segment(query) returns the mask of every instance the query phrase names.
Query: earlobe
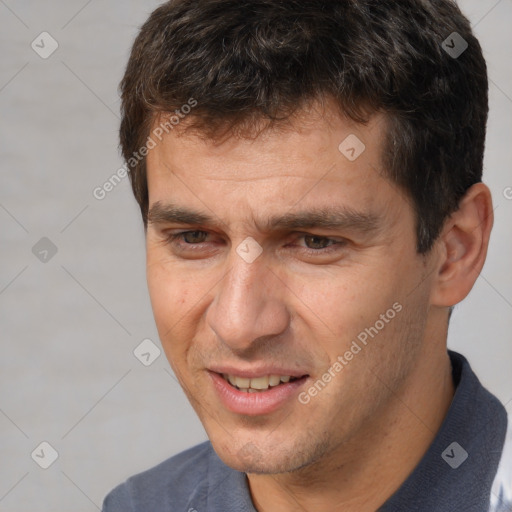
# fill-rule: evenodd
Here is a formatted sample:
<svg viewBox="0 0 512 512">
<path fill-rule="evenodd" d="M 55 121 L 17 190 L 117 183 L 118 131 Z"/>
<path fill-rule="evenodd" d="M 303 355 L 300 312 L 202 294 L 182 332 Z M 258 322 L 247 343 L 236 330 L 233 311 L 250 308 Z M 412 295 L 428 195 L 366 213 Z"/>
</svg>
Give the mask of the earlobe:
<svg viewBox="0 0 512 512">
<path fill-rule="evenodd" d="M 441 256 L 438 262 L 438 270 L 432 293 L 432 305 L 443 307 L 453 306 L 465 298 L 472 288 L 485 262 L 493 221 L 492 198 L 488 187 L 482 183 L 477 183 L 470 188 L 462 199 L 458 209 L 447 220 L 438 241 Z"/>
</svg>

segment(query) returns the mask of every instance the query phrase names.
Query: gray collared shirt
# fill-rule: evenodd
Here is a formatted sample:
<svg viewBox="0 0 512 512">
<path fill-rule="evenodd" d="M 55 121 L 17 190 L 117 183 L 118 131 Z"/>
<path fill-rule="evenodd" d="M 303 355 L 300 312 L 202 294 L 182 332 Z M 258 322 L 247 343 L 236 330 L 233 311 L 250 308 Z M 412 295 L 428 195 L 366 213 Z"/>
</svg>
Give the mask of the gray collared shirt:
<svg viewBox="0 0 512 512">
<path fill-rule="evenodd" d="M 482 386 L 466 359 L 456 352 L 449 351 L 456 391 L 446 418 L 424 457 L 396 492 L 380 507 L 378 512 L 503 512 L 511 510 L 512 504 L 509 500 L 512 483 L 500 468 L 511 466 L 502 459 L 508 422 L 506 410 L 498 400 Z M 215 453 L 210 442 L 205 442 L 168 459 L 155 467 L 132 477 L 109 493 L 104 501 L 103 512 L 256 512 L 250 496 L 246 475 L 226 466 Z"/>
</svg>

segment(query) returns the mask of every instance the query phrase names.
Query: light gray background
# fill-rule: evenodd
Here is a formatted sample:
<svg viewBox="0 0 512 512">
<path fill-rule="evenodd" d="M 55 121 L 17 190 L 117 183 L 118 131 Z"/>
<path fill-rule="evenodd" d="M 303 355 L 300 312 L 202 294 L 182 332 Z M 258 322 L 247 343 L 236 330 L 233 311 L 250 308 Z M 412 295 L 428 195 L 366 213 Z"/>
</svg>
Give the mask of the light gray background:
<svg viewBox="0 0 512 512">
<path fill-rule="evenodd" d="M 48 1 L 0 0 L 0 156 L 0 325 L 2 341 L 0 407 L 0 511 L 94 511 L 100 509 L 103 497 L 116 483 L 207 437 L 171 373 L 163 354 L 148 368 L 133 356 L 133 349 L 148 337 L 159 344 L 146 289 L 143 229 L 127 178 L 100 202 L 91 193 L 122 166 L 117 149 L 119 99 L 117 89 L 136 30 L 159 2 L 134 0 Z M 487 263 L 469 298 L 454 311 L 448 345 L 466 355 L 485 385 L 511 409 L 512 389 L 510 332 L 512 328 L 512 201 L 503 194 L 512 184 L 512 98 L 512 0 L 463 0 L 460 5 L 471 20 L 488 62 L 491 84 L 485 179 L 494 194 L 496 220 Z M 49 442 L 60 455 L 52 466 L 43 470 L 31 459 L 31 452 L 43 441 Z M 42 31 L 48 31 L 60 46 L 48 59 L 41 59 L 30 44 Z M 44 264 L 32 252 L 33 245 L 46 236 L 55 244 L 59 252 Z"/>
</svg>

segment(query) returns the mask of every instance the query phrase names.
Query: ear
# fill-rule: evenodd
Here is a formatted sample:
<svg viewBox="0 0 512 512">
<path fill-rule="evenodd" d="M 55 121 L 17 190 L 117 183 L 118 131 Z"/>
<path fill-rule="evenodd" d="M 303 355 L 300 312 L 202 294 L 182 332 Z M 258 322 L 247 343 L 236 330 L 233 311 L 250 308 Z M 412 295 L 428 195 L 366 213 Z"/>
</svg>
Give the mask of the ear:
<svg viewBox="0 0 512 512">
<path fill-rule="evenodd" d="M 463 300 L 468 295 L 481 271 L 485 261 L 493 222 L 493 211 L 491 194 L 488 187 L 482 183 L 477 183 L 468 189 L 461 201 L 458 209 L 446 221 L 441 234 L 436 243 L 439 250 L 439 260 L 437 264 L 437 272 L 434 285 L 432 289 L 431 304 L 435 306 L 446 307 L 452 306 Z"/>
</svg>

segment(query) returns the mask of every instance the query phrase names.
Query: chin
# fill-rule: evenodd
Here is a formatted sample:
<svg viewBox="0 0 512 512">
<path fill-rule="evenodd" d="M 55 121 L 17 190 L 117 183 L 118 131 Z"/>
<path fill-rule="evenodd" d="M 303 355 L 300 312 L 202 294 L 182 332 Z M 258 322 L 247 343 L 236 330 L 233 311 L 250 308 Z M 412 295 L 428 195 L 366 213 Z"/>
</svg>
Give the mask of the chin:
<svg viewBox="0 0 512 512">
<path fill-rule="evenodd" d="M 278 448 L 274 446 L 260 446 L 256 443 L 251 441 L 245 442 L 233 442 L 220 445 L 212 441 L 213 447 L 220 459 L 228 466 L 240 472 L 256 474 L 276 474 L 292 472 L 310 464 L 310 459 L 304 451 L 299 451 L 295 445 L 287 447 L 281 443 Z"/>
</svg>

